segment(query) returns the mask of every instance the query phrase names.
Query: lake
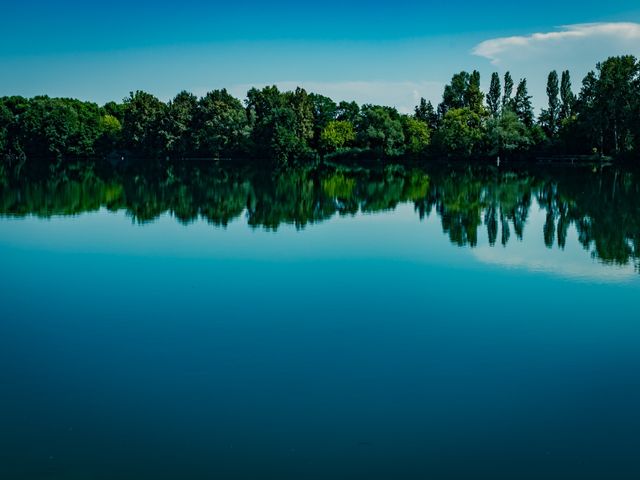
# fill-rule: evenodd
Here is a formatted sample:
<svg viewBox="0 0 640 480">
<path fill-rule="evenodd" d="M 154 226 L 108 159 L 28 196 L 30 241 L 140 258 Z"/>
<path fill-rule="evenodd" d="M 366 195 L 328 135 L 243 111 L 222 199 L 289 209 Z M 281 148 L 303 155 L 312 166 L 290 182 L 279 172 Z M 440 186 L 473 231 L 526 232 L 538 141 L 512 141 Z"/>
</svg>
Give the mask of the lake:
<svg viewBox="0 0 640 480">
<path fill-rule="evenodd" d="M 562 167 L 497 168 L 460 165 L 431 167 L 379 165 L 368 168 L 328 167 L 270 172 L 241 167 L 178 165 L 155 171 L 122 172 L 104 167 L 33 173 L 0 182 L 0 478 L 9 479 L 417 479 L 640 478 L 640 176 L 620 168 Z"/>
</svg>

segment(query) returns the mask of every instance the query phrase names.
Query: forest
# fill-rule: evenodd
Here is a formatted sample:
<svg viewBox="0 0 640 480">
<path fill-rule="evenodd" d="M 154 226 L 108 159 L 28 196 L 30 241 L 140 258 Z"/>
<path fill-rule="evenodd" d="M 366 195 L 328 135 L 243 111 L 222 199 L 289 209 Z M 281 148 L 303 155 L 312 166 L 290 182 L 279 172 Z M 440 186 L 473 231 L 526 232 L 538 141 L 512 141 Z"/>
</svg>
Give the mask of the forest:
<svg viewBox="0 0 640 480">
<path fill-rule="evenodd" d="M 486 93 L 481 88 L 480 72 L 457 72 L 444 90 L 441 102 L 436 106 L 422 98 L 412 114 L 404 114 L 392 107 L 333 100 L 300 88 L 282 93 L 276 86 L 248 90 L 244 103 L 223 89 L 212 91 L 200 98 L 184 90 L 167 103 L 143 91 L 132 92 L 122 103 L 110 102 L 104 105 L 66 98 L 8 96 L 0 99 L 0 169 L 29 162 L 48 165 L 70 160 L 105 158 L 116 162 L 136 159 L 146 162 L 188 159 L 240 159 L 278 167 L 302 165 L 324 160 L 335 161 L 345 159 L 356 161 L 369 158 L 450 159 L 516 159 L 557 158 L 570 155 L 636 161 L 640 158 L 640 63 L 634 56 L 618 56 L 600 62 L 582 81 L 579 91 L 574 93 L 570 71 L 548 73 L 546 107 L 535 114 L 526 79 L 514 80 L 510 73 L 492 75 Z"/>
</svg>

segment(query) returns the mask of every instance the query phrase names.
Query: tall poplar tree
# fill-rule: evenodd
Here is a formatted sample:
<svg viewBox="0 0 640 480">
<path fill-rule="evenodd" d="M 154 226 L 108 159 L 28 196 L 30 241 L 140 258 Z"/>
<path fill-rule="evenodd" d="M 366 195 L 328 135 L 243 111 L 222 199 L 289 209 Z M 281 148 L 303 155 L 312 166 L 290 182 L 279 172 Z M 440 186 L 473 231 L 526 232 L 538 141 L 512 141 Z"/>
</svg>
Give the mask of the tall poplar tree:
<svg viewBox="0 0 640 480">
<path fill-rule="evenodd" d="M 561 121 L 568 118 L 573 114 L 575 102 L 575 96 L 572 90 L 571 80 L 569 71 L 565 69 L 562 73 L 560 92 L 561 104 L 559 114 L 559 120 Z"/>
<path fill-rule="evenodd" d="M 548 98 L 548 108 L 542 111 L 540 122 L 548 137 L 552 137 L 556 134 L 558 126 L 558 120 L 560 108 L 559 91 L 559 82 L 557 73 L 555 70 L 549 73 L 546 90 Z"/>
<path fill-rule="evenodd" d="M 504 91 L 503 95 L 502 104 L 503 109 L 512 108 L 512 101 L 511 96 L 513 92 L 514 82 L 510 73 L 507 71 L 504 76 Z"/>
<path fill-rule="evenodd" d="M 487 103 L 490 114 L 494 117 L 497 117 L 500 111 L 501 89 L 501 84 L 499 75 L 496 71 L 492 74 L 491 81 L 489 91 L 487 95 Z"/>
<path fill-rule="evenodd" d="M 513 109 L 523 123 L 528 127 L 532 127 L 534 117 L 533 108 L 531 102 L 531 96 L 528 95 L 527 83 L 526 79 L 521 79 L 516 90 L 516 94 L 513 100 Z"/>
</svg>

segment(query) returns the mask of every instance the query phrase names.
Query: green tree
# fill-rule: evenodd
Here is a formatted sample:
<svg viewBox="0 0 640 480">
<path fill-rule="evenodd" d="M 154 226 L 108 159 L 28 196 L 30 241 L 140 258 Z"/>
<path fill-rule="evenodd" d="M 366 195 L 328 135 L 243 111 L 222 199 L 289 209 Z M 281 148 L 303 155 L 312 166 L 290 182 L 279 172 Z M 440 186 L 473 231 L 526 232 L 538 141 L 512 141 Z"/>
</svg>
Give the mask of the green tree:
<svg viewBox="0 0 640 480">
<path fill-rule="evenodd" d="M 575 96 L 572 90 L 570 71 L 566 70 L 562 72 L 560 91 L 561 103 L 559 114 L 559 120 L 562 121 L 571 117 L 574 112 Z"/>
<path fill-rule="evenodd" d="M 492 74 L 489 92 L 487 95 L 487 104 L 490 115 L 495 118 L 499 115 L 501 106 L 501 84 L 499 75 L 496 71 Z"/>
<path fill-rule="evenodd" d="M 507 108 L 512 108 L 512 99 L 511 97 L 513 92 L 514 82 L 512 77 L 509 71 L 507 71 L 504 76 L 504 89 L 503 93 L 502 106 L 503 110 Z"/>
<path fill-rule="evenodd" d="M 452 109 L 460 109 L 467 106 L 466 100 L 468 96 L 470 77 L 468 72 L 463 71 L 453 75 L 450 83 L 446 85 L 443 94 L 443 99 L 440 105 L 440 111 L 443 116 L 446 112 Z"/>
<path fill-rule="evenodd" d="M 438 144 L 441 150 L 448 153 L 465 157 L 476 155 L 480 153 L 485 136 L 484 127 L 482 118 L 479 114 L 468 108 L 449 110 L 445 115 L 438 133 Z"/>
<path fill-rule="evenodd" d="M 529 130 L 512 110 L 506 109 L 500 116 L 491 118 L 487 124 L 487 139 L 490 147 L 489 154 L 493 156 L 502 156 L 507 157 L 512 154 L 526 151 L 533 143 Z"/>
<path fill-rule="evenodd" d="M 527 83 L 526 79 L 521 79 L 517 87 L 515 96 L 512 103 L 513 107 L 513 110 L 523 123 L 529 128 L 533 126 L 534 117 L 533 108 L 531 102 L 531 96 L 528 95 Z"/>
<path fill-rule="evenodd" d="M 12 113 L 9 108 L 4 105 L 3 99 L 0 99 L 0 156 L 6 153 L 9 153 L 9 132 L 10 126 L 13 122 L 14 118 Z"/>
<path fill-rule="evenodd" d="M 481 115 L 485 113 L 483 104 L 484 102 L 484 95 L 481 90 L 481 77 L 478 71 L 474 70 L 470 75 L 466 91 L 464 97 L 464 106 Z"/>
<path fill-rule="evenodd" d="M 560 107 L 559 90 L 559 81 L 557 72 L 555 70 L 549 73 L 546 90 L 548 99 L 548 108 L 543 110 L 539 120 L 540 124 L 549 138 L 553 138 L 557 132 L 559 120 Z"/>
<path fill-rule="evenodd" d="M 436 130 L 438 126 L 438 116 L 435 110 L 431 101 L 427 101 L 421 97 L 419 105 L 415 107 L 414 112 L 414 117 L 418 120 L 426 123 L 431 131 Z"/>
<path fill-rule="evenodd" d="M 348 146 L 356 139 L 356 135 L 353 124 L 347 121 L 341 120 L 335 120 L 329 122 L 322 131 L 320 138 L 320 143 L 323 148 L 328 151 L 334 151 Z"/>
<path fill-rule="evenodd" d="M 114 116 L 107 113 L 102 116 L 100 123 L 101 137 L 97 140 L 96 151 L 104 155 L 107 155 L 116 149 L 119 145 L 121 141 L 122 127 L 121 122 Z"/>
<path fill-rule="evenodd" d="M 314 143 L 317 147 L 320 140 L 321 134 L 328 124 L 336 119 L 338 112 L 338 106 L 331 98 L 318 94 L 310 93 L 309 98 L 313 107 Z"/>
<path fill-rule="evenodd" d="M 640 64 L 632 55 L 617 57 L 612 57 L 597 65 L 599 75 L 597 86 L 599 112 L 606 121 L 605 134 L 612 142 L 613 151 L 618 154 L 622 149 L 627 150 L 631 145 L 631 134 L 635 111 L 634 107 L 640 94 L 638 87 L 640 68 Z"/>
<path fill-rule="evenodd" d="M 353 101 L 351 102 L 341 101 L 338 105 L 336 116 L 336 120 L 347 121 L 355 125 L 358 121 L 360 113 L 360 108 L 357 103 Z"/>
<path fill-rule="evenodd" d="M 194 119 L 193 145 L 196 151 L 201 155 L 217 157 L 225 157 L 245 154 L 247 150 L 247 144 L 251 129 L 246 110 L 238 99 L 229 94 L 226 89 L 210 91 L 198 101 Z"/>
<path fill-rule="evenodd" d="M 403 127 L 398 113 L 394 108 L 371 105 L 364 105 L 361 110 L 360 120 L 357 126 L 359 142 L 363 147 L 378 151 L 386 155 L 394 155 L 402 153 L 402 148 L 404 140 Z"/>
<path fill-rule="evenodd" d="M 167 106 L 151 94 L 142 91 L 138 91 L 131 94 L 124 102 L 124 119 L 122 133 L 125 146 L 136 154 L 152 158 L 158 158 L 165 154 L 165 146 L 164 139 L 158 134 L 161 128 L 161 123 L 165 116 Z"/>
<path fill-rule="evenodd" d="M 640 72 L 640 65 L 634 56 L 609 57 L 605 62 L 597 64 L 597 72 L 589 72 L 583 81 L 581 91 L 576 106 L 577 124 L 573 135 L 582 139 L 581 143 L 593 146 L 597 145 L 601 153 L 619 153 L 631 151 L 633 147 L 635 126 L 637 121 L 636 106 L 640 99 L 640 91 L 638 87 Z"/>
<path fill-rule="evenodd" d="M 24 148 L 24 153 L 29 157 L 38 157 L 44 159 L 72 157 L 86 157 L 94 155 L 96 141 L 100 136 L 101 115 L 100 108 L 95 104 L 71 99 L 53 98 L 45 96 L 38 96 L 28 101 L 18 120 L 15 142 Z"/>
<path fill-rule="evenodd" d="M 404 114 L 401 118 L 403 129 L 405 148 L 405 152 L 411 154 L 416 155 L 424 153 L 430 143 L 430 130 L 427 123 Z"/>
<path fill-rule="evenodd" d="M 192 136 L 194 129 L 194 119 L 198 105 L 198 100 L 196 96 L 183 90 L 167 105 L 165 115 L 161 121 L 160 130 L 158 133 L 163 139 L 163 150 L 169 154 L 177 156 L 183 156 L 188 153 L 193 153 L 194 149 L 194 144 Z"/>
<path fill-rule="evenodd" d="M 294 92 L 281 93 L 274 85 L 258 90 L 254 88 L 247 93 L 247 103 L 251 117 L 255 119 L 252 135 L 255 147 L 255 154 L 271 159 L 280 165 L 286 166 L 292 162 L 313 156 L 308 143 L 313 134 L 313 107 L 305 91 L 299 88 Z"/>
</svg>

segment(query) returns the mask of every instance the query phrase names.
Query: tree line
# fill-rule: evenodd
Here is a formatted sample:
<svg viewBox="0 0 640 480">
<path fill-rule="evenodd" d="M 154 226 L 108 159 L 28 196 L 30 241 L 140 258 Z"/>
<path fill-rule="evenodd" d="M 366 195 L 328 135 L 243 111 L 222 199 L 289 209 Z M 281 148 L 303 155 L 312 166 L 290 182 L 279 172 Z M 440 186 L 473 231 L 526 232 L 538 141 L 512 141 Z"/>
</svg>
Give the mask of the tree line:
<svg viewBox="0 0 640 480">
<path fill-rule="evenodd" d="M 0 157 L 17 162 L 104 157 L 152 159 L 210 158 L 247 159 L 284 166 L 326 159 L 380 157 L 521 158 L 544 155 L 603 155 L 634 158 L 640 157 L 640 62 L 631 55 L 607 58 L 586 75 L 577 96 L 573 91 L 570 73 L 552 71 L 548 77 L 546 106 L 536 117 L 525 78 L 515 82 L 510 73 L 492 75 L 487 93 L 482 91 L 480 74 L 476 71 L 456 73 L 445 88 L 439 106 L 422 98 L 412 114 L 402 114 L 392 107 L 334 100 L 299 88 L 284 93 L 274 86 L 249 90 L 244 103 L 223 89 L 210 92 L 200 98 L 184 91 L 166 103 L 143 91 L 133 93 L 121 103 L 110 102 L 102 106 L 74 99 L 40 96 L 29 98 L 14 96 L 0 98 Z"/>
</svg>

